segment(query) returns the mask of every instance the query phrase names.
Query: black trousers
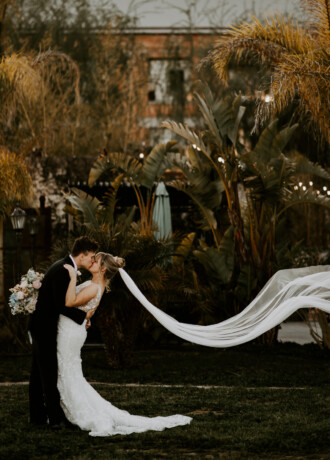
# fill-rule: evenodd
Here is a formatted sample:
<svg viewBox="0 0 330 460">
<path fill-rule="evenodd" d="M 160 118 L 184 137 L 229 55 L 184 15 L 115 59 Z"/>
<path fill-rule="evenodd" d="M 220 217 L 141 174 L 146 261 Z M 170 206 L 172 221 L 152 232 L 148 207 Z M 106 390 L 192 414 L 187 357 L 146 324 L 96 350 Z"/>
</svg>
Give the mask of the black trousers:
<svg viewBox="0 0 330 460">
<path fill-rule="evenodd" d="M 59 392 L 57 388 L 57 367 L 56 337 L 51 334 L 47 336 L 37 336 L 32 333 L 32 366 L 30 378 L 29 389 L 30 417 L 30 422 L 40 424 L 45 424 L 48 420 L 51 425 L 57 424 L 66 420 L 64 413 L 60 405 L 60 399 Z"/>
</svg>

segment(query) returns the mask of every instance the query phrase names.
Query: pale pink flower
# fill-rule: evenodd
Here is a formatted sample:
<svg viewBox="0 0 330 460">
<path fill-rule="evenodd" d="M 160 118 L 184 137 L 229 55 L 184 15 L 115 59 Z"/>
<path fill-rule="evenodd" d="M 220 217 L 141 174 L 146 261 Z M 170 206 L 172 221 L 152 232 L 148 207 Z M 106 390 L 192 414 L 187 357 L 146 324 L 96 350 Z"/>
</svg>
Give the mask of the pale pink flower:
<svg viewBox="0 0 330 460">
<path fill-rule="evenodd" d="M 24 293 L 22 292 L 18 292 L 16 295 L 17 299 L 19 300 L 23 300 L 24 298 Z"/>
<path fill-rule="evenodd" d="M 36 289 L 40 289 L 41 285 L 40 279 L 39 281 L 38 279 L 34 281 L 33 284 L 33 288 Z"/>
<path fill-rule="evenodd" d="M 22 289 L 23 288 L 24 289 L 25 288 L 29 285 L 28 284 L 26 280 L 22 281 L 20 285 Z"/>
</svg>

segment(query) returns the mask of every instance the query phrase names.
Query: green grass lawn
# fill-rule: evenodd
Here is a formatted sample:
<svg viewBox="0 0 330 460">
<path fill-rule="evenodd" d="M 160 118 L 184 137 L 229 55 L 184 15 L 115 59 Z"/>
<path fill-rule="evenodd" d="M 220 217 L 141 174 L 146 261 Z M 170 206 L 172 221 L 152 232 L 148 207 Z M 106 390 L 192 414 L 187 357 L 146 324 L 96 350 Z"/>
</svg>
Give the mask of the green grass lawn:
<svg viewBox="0 0 330 460">
<path fill-rule="evenodd" d="M 134 356 L 134 367 L 115 370 L 107 369 L 103 349 L 83 349 L 84 372 L 89 381 L 102 382 L 93 385 L 101 394 L 115 405 L 134 414 L 152 416 L 178 413 L 193 416 L 191 425 L 163 431 L 104 438 L 91 438 L 86 432 L 74 431 L 55 432 L 32 428 L 27 424 L 28 404 L 28 385 L 0 386 L 1 407 L 0 459 L 44 459 L 48 458 L 75 459 L 154 459 L 209 458 L 248 459 L 330 459 L 330 379 L 329 354 L 311 345 L 280 344 L 271 348 L 255 345 L 249 345 L 223 350 L 179 345 L 170 349 L 137 351 Z M 3 356 L 1 358 L 0 381 L 22 382 L 28 379 L 30 356 Z M 138 383 L 143 386 L 124 386 L 128 383 Z M 195 386 L 208 386 L 201 389 Z"/>
</svg>

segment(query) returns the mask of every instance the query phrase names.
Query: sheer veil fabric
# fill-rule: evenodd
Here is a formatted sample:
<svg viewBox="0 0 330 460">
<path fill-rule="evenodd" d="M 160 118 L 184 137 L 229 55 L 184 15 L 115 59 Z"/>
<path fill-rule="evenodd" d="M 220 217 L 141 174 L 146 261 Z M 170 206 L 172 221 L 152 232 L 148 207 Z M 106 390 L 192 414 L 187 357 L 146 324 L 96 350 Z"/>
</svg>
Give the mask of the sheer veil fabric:
<svg viewBox="0 0 330 460">
<path fill-rule="evenodd" d="M 164 327 L 177 336 L 190 342 L 206 346 L 223 348 L 238 345 L 250 341 L 278 325 L 300 308 L 317 308 L 330 314 L 330 265 L 281 270 L 273 275 L 253 301 L 240 313 L 220 323 L 206 326 L 194 325 L 179 322 L 150 303 L 124 269 L 119 269 L 120 274 L 128 289 L 139 301 Z"/>
</svg>

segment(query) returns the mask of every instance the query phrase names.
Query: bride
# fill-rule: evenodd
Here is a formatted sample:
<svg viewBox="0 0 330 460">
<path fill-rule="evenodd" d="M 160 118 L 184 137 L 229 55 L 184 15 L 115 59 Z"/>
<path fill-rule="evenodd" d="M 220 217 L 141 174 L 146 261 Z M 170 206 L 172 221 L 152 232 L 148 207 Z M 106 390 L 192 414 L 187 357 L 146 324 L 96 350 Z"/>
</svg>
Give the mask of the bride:
<svg viewBox="0 0 330 460">
<path fill-rule="evenodd" d="M 59 390 L 62 408 L 68 420 L 82 429 L 88 431 L 91 436 L 105 436 L 143 432 L 149 430 L 159 431 L 176 426 L 189 424 L 192 419 L 186 416 L 174 415 L 165 417 L 159 416 L 151 418 L 147 417 L 132 415 L 126 411 L 117 408 L 99 395 L 83 376 L 80 353 L 87 336 L 86 321 L 80 326 L 65 315 L 60 315 L 58 324 L 57 347 L 58 371 L 58 381 L 57 385 Z M 70 281 L 66 295 L 65 303 L 67 308 L 76 307 L 84 311 L 95 310 L 98 306 L 104 290 L 109 290 L 110 281 L 117 272 L 125 266 L 125 260 L 100 251 L 95 257 L 95 260 L 90 269 L 93 278 L 77 286 L 76 270 L 71 265 L 65 264 L 64 267 L 69 271 Z"/>
</svg>

